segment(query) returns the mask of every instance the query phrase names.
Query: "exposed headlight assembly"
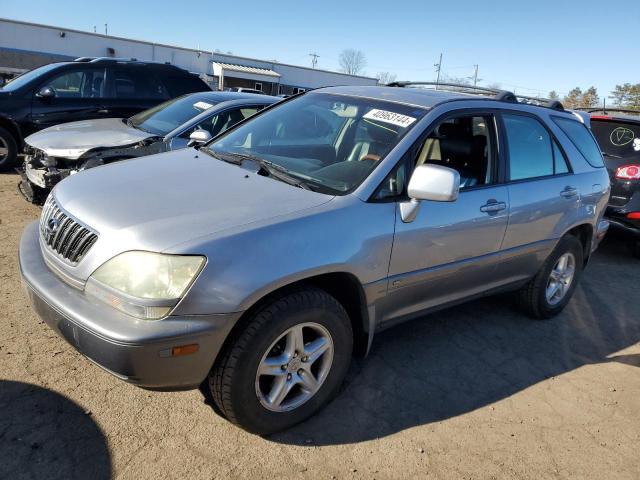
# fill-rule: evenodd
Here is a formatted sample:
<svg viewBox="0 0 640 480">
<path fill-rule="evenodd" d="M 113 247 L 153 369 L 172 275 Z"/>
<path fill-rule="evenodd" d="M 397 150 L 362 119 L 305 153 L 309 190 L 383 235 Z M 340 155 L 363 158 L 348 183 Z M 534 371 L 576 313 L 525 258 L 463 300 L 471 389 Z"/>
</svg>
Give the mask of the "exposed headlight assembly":
<svg viewBox="0 0 640 480">
<path fill-rule="evenodd" d="M 142 251 L 129 251 L 115 256 L 92 273 L 85 286 L 85 293 L 94 297 L 129 315 L 146 320 L 155 320 L 165 317 L 179 302 L 204 266 L 206 259 L 202 256 L 189 256 L 164 254 Z"/>
</svg>

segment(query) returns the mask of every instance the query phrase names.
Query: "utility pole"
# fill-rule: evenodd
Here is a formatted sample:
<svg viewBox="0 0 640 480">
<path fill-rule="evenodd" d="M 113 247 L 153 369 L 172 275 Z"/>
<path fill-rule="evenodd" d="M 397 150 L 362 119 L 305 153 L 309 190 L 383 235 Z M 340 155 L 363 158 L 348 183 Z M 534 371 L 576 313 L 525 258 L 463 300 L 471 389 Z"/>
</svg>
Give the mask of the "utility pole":
<svg viewBox="0 0 640 480">
<path fill-rule="evenodd" d="M 440 54 L 438 63 L 434 64 L 434 65 L 436 68 L 437 75 L 436 84 L 436 89 L 437 91 L 438 87 L 440 80 L 440 76 L 442 64 L 442 59 L 443 55 L 441 52 Z"/>
<path fill-rule="evenodd" d="M 108 34 L 108 24 L 106 23 L 104 24 L 105 30 L 105 36 L 109 35 Z"/>
<path fill-rule="evenodd" d="M 473 78 L 474 84 L 474 88 L 477 87 L 478 77 L 478 70 L 479 66 L 480 65 L 476 64 L 474 66 L 474 74 Z"/>
<path fill-rule="evenodd" d="M 314 68 L 315 69 L 317 65 L 317 60 L 319 57 L 319 55 L 314 52 L 312 53 L 310 53 L 309 56 L 312 57 L 311 64 L 312 62 L 312 68 Z"/>
<path fill-rule="evenodd" d="M 96 33 L 97 33 L 97 28 L 95 24 L 93 27 L 93 32 Z"/>
</svg>

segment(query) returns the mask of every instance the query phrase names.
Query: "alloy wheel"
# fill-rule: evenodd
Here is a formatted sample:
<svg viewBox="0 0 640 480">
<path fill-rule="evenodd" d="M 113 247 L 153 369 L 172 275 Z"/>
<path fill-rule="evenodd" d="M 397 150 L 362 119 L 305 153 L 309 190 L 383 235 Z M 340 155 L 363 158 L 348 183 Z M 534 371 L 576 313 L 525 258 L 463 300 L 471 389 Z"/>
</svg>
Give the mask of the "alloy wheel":
<svg viewBox="0 0 640 480">
<path fill-rule="evenodd" d="M 256 393 L 260 402 L 266 409 L 276 412 L 284 412 L 293 410 L 306 402 L 316 394 L 328 376 L 333 361 L 334 351 L 333 341 L 328 330 L 320 324 L 310 322 L 296 325 L 288 329 L 273 342 L 261 359 L 256 375 L 255 385 Z"/>
<path fill-rule="evenodd" d="M 0 138 L 0 162 L 6 159 L 9 153 L 9 147 L 6 141 L 1 137 Z"/>
<path fill-rule="evenodd" d="M 550 273 L 546 288 L 546 299 L 549 304 L 554 306 L 561 302 L 569 291 L 575 275 L 576 261 L 573 253 L 568 252 L 560 256 Z"/>
</svg>

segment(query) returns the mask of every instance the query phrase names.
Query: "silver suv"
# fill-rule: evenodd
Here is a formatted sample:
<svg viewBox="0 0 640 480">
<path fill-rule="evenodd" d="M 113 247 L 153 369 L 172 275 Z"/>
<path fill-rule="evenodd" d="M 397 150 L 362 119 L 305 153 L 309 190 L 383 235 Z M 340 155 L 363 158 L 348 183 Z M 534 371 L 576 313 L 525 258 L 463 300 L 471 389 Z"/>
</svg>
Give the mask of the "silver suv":
<svg viewBox="0 0 640 480">
<path fill-rule="evenodd" d="M 609 225 L 602 220 L 609 194 L 609 178 L 593 136 L 576 115 L 560 109 L 521 103 L 511 94 L 481 96 L 406 87 L 335 87 L 316 90 L 271 106 L 202 146 L 137 159 L 72 175 L 57 185 L 44 206 L 41 219 L 26 228 L 20 244 L 20 266 L 33 306 L 46 323 L 89 359 L 123 380 L 151 389 L 187 389 L 202 386 L 229 420 L 254 433 L 265 434 L 289 427 L 311 415 L 335 395 L 347 372 L 353 353 L 366 353 L 376 331 L 442 307 L 500 291 L 517 290 L 523 308 L 534 318 L 550 318 L 565 308 L 590 257 Z"/>
</svg>

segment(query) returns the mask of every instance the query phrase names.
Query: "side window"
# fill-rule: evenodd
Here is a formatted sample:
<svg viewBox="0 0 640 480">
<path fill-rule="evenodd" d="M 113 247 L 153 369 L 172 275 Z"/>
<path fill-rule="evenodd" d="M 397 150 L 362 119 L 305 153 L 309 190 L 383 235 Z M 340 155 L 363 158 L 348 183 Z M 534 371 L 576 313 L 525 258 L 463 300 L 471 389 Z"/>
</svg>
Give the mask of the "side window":
<svg viewBox="0 0 640 480">
<path fill-rule="evenodd" d="M 193 128 L 181 134 L 181 138 L 188 138 L 193 131 L 197 129 L 203 129 L 207 131 L 213 136 L 215 136 L 225 131 L 241 121 L 253 115 L 263 108 L 263 106 L 255 106 L 253 107 L 246 107 L 225 111 L 206 119 Z"/>
<path fill-rule="evenodd" d="M 439 124 L 426 138 L 419 152 L 415 165 L 430 164 L 436 164 L 457 170 L 460 175 L 460 190 L 492 183 L 495 160 L 493 145 L 494 118 L 490 115 L 475 115 L 450 118 Z"/>
<path fill-rule="evenodd" d="M 585 125 L 578 121 L 566 118 L 557 117 L 553 117 L 553 120 L 558 126 L 569 138 L 589 164 L 594 167 L 603 167 L 604 165 L 600 148 Z"/>
<path fill-rule="evenodd" d="M 509 180 L 519 180 L 553 175 L 555 170 L 552 140 L 548 132 L 538 120 L 527 116 L 520 115 L 504 114 L 503 118 L 506 131 L 505 134 L 508 146 L 509 156 Z"/>
<path fill-rule="evenodd" d="M 555 174 L 564 174 L 569 172 L 568 164 L 566 158 L 562 152 L 559 146 L 555 140 L 553 140 L 553 146 L 554 164 Z"/>
<path fill-rule="evenodd" d="M 104 81 L 104 69 L 88 69 L 86 70 L 77 70 L 63 73 L 47 81 L 42 87 L 49 87 L 53 89 L 57 98 L 98 98 L 103 95 Z"/>
<path fill-rule="evenodd" d="M 112 86 L 111 97 L 119 99 L 167 99 L 170 97 L 166 88 L 158 80 L 153 74 L 135 69 L 114 69 L 112 77 Z"/>
</svg>

